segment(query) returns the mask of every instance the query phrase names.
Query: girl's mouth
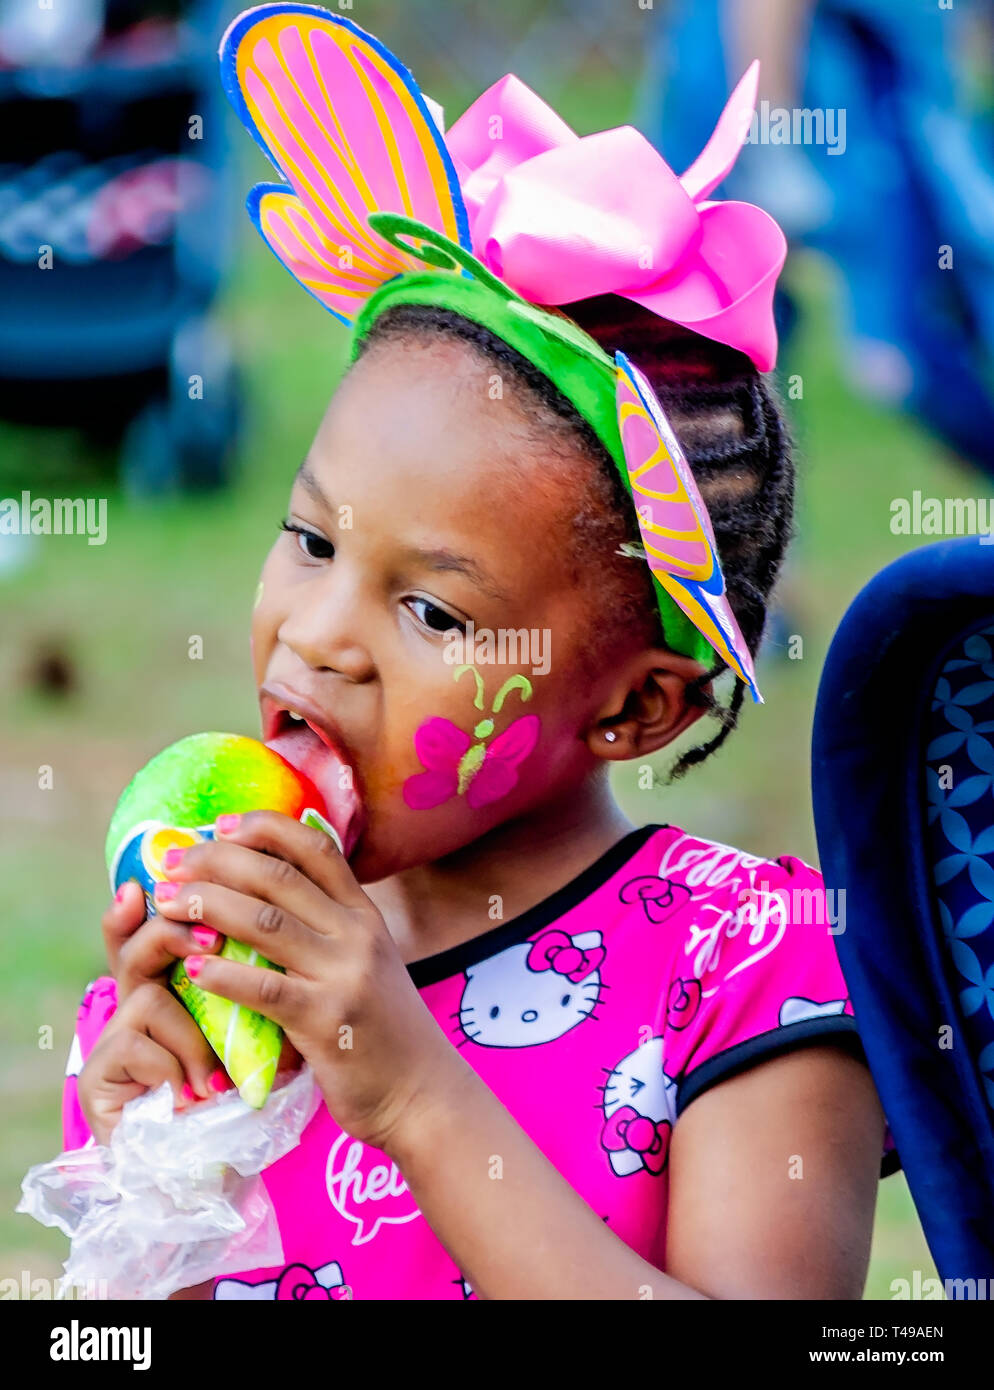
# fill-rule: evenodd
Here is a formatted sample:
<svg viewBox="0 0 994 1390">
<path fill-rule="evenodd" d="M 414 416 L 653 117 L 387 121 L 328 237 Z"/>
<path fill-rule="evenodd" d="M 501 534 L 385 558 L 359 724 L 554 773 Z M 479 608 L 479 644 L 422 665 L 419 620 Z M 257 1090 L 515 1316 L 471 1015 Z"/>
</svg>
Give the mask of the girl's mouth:
<svg viewBox="0 0 994 1390">
<path fill-rule="evenodd" d="M 345 857 L 349 858 L 361 834 L 363 817 L 355 770 L 315 709 L 306 702 L 290 703 L 290 692 L 271 693 L 262 691 L 263 742 L 312 783 L 323 799 L 325 813 L 339 839 Z"/>
</svg>

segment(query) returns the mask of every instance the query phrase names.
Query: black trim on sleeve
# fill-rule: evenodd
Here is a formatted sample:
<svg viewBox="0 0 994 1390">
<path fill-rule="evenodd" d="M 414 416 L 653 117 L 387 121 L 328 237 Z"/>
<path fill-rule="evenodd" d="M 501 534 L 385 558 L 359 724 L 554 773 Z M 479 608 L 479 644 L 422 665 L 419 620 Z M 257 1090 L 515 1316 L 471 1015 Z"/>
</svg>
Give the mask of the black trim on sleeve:
<svg viewBox="0 0 994 1390">
<path fill-rule="evenodd" d="M 676 1106 L 677 1119 L 692 1101 L 716 1084 L 743 1072 L 760 1062 L 811 1044 L 826 1041 L 837 1043 L 858 1060 L 868 1065 L 855 1020 L 851 1015 L 839 1014 L 802 1020 L 764 1032 L 717 1054 L 692 1070 L 679 1084 Z M 896 1148 L 881 1156 L 880 1179 L 899 1171 L 901 1166 Z"/>
<path fill-rule="evenodd" d="M 881 1179 L 885 1178 L 900 1171 L 902 1167 L 900 1157 L 898 1151 L 894 1148 L 887 1152 L 882 1158 L 880 1175 Z"/>
</svg>

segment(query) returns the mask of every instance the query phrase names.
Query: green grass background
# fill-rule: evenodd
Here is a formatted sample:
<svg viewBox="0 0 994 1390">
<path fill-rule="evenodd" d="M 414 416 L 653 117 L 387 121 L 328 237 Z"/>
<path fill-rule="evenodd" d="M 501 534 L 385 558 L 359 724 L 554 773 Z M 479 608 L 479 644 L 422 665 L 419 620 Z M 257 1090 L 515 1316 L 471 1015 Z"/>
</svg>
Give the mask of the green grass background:
<svg viewBox="0 0 994 1390">
<path fill-rule="evenodd" d="M 172 739 L 203 728 L 258 729 L 248 650 L 249 618 L 259 567 L 283 513 L 289 485 L 340 372 L 344 332 L 301 292 L 246 227 L 219 308 L 244 370 L 248 417 L 237 485 L 219 496 L 140 505 L 126 501 L 114 482 L 115 461 L 68 432 L 0 426 L 0 495 L 108 495 L 110 539 L 100 548 L 73 537 L 39 538 L 24 569 L 0 577 L 0 689 L 6 714 L 0 736 L 0 882 L 3 886 L 4 1000 L 0 1015 L 0 1276 L 57 1275 L 66 1251 L 63 1237 L 14 1212 L 24 1171 L 60 1149 L 59 1097 L 76 1007 L 85 983 L 104 969 L 99 919 L 108 895 L 103 866 L 103 836 L 118 793 L 137 767 Z M 788 278 L 804 309 L 803 326 L 780 372 L 801 376 L 804 398 L 789 404 L 800 451 L 799 535 L 781 592 L 790 631 L 804 639 L 801 659 L 768 649 L 759 669 L 767 705 L 745 710 L 740 729 L 719 756 L 676 786 L 639 791 L 634 765 L 619 771 L 617 795 L 636 821 L 663 819 L 755 852 L 817 859 L 810 809 L 808 752 L 814 697 L 828 642 L 849 601 L 872 574 L 915 542 L 889 533 L 890 500 L 919 488 L 931 495 L 977 495 L 984 487 L 914 426 L 858 399 L 844 383 L 834 323 L 839 288 L 828 266 L 811 257 L 792 263 Z M 881 1183 L 868 1298 L 890 1297 L 890 1280 L 935 1273 L 902 1175 Z M 559 110 L 581 130 L 607 127 L 625 118 L 625 95 L 614 85 L 563 98 Z M 74 691 L 61 697 L 39 695 L 29 675 L 36 652 L 49 640 L 71 652 L 78 679 Z M 269 175 L 254 152 L 235 144 L 248 181 Z M 188 659 L 188 639 L 203 638 L 203 660 Z M 53 787 L 38 788 L 42 766 L 52 767 Z"/>
</svg>

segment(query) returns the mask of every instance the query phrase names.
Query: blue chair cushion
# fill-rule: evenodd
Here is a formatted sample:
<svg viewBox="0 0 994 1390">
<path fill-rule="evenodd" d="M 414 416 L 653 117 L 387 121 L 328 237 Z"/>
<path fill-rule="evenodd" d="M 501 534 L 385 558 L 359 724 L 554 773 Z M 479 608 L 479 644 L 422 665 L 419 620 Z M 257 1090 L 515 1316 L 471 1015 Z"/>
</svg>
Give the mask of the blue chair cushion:
<svg viewBox="0 0 994 1390">
<path fill-rule="evenodd" d="M 945 945 L 957 998 L 962 1033 L 971 1056 L 977 1061 L 988 1105 L 994 1111 L 994 944 L 994 627 L 993 623 L 957 639 L 934 688 L 926 754 L 927 849 Z"/>
<path fill-rule="evenodd" d="M 943 1279 L 989 1278 L 994 1272 L 994 1108 L 990 1102 L 991 1014 L 985 980 L 994 960 L 994 932 L 988 916 L 993 860 L 986 836 L 991 824 L 991 701 L 994 685 L 986 668 L 994 623 L 994 546 L 968 536 L 912 551 L 877 575 L 856 598 L 838 629 L 823 670 L 813 729 L 812 785 L 820 861 L 828 888 L 846 891 L 846 931 L 834 938 L 867 1057 L 936 1266 Z"/>
</svg>

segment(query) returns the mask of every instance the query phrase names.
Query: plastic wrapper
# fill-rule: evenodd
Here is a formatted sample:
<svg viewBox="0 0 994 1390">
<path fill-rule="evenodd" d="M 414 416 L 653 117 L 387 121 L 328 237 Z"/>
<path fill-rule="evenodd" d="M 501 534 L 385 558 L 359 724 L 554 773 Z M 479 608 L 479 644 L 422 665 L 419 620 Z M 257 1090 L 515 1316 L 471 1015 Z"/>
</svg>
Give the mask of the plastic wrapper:
<svg viewBox="0 0 994 1390">
<path fill-rule="evenodd" d="M 75 1287 L 101 1287 L 111 1299 L 162 1300 L 177 1291 L 226 1274 L 283 1263 L 282 1245 L 275 1214 L 260 1173 L 296 1146 L 321 1099 L 310 1068 L 306 1066 L 272 1090 L 263 1108 L 254 1108 L 233 1090 L 176 1112 L 169 1082 L 126 1103 L 108 1146 L 94 1145 L 61 1153 L 55 1160 L 32 1167 L 22 1182 L 22 1198 L 16 1209 L 64 1232 L 72 1242 L 58 1296 Z"/>
</svg>

